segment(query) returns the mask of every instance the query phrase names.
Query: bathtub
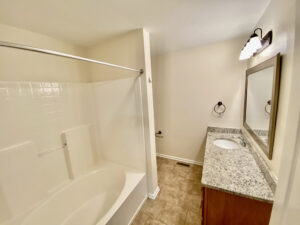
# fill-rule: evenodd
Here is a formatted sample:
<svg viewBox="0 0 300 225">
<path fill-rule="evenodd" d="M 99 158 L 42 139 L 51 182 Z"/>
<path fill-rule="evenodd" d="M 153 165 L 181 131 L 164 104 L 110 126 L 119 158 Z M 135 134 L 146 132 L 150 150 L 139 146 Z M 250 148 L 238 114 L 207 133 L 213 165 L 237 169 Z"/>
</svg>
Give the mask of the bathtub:
<svg viewBox="0 0 300 225">
<path fill-rule="evenodd" d="M 20 225 L 102 225 L 106 224 L 146 174 L 133 169 L 107 162 L 103 162 L 97 168 L 89 173 L 75 179 L 65 185 L 36 207 L 23 221 Z"/>
</svg>

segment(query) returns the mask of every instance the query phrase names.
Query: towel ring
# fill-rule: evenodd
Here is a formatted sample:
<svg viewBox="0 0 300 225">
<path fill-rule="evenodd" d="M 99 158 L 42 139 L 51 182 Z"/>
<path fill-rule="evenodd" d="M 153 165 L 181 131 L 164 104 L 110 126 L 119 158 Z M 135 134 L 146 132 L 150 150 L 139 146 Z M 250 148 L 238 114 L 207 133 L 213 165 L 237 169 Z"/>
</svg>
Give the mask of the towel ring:
<svg viewBox="0 0 300 225">
<path fill-rule="evenodd" d="M 214 112 L 218 114 L 219 116 L 225 113 L 226 109 L 226 107 L 220 100 L 214 107 Z M 220 112 L 219 109 L 221 108 L 222 108 Z"/>
<path fill-rule="evenodd" d="M 269 107 L 267 106 L 271 106 L 271 100 L 268 100 L 266 105 L 265 106 L 265 112 L 270 115 L 271 111 L 271 108 L 270 110 L 266 109 Z"/>
</svg>

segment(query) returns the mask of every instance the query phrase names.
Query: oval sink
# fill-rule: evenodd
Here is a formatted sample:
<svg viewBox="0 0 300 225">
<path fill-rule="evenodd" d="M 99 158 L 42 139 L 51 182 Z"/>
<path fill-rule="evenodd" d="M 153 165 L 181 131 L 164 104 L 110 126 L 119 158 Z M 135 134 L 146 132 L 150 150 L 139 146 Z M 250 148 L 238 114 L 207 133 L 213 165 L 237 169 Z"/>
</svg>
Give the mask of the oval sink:
<svg viewBox="0 0 300 225">
<path fill-rule="evenodd" d="M 239 148 L 238 142 L 237 144 L 234 140 L 223 138 L 219 138 L 221 139 L 217 139 L 213 141 L 213 144 L 221 148 L 228 149 L 235 149 Z"/>
</svg>

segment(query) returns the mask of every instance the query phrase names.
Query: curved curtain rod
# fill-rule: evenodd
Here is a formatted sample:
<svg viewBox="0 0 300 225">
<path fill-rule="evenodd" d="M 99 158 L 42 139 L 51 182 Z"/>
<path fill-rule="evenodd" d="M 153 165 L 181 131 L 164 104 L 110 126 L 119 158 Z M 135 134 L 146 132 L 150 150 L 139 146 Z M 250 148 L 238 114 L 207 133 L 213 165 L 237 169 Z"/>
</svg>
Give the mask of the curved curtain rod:
<svg viewBox="0 0 300 225">
<path fill-rule="evenodd" d="M 143 74 L 143 69 L 135 69 L 127 67 L 109 63 L 96 60 L 82 57 L 64 53 L 59 52 L 50 50 L 37 48 L 14 43 L 0 41 L 0 46 L 17 49 L 30 51 L 34 52 L 41 53 L 58 56 L 68 58 L 72 58 L 72 59 L 84 61 L 94 63 L 103 65 L 117 68 L 122 69 L 128 70 L 136 72 L 139 72 L 140 75 Z"/>
</svg>

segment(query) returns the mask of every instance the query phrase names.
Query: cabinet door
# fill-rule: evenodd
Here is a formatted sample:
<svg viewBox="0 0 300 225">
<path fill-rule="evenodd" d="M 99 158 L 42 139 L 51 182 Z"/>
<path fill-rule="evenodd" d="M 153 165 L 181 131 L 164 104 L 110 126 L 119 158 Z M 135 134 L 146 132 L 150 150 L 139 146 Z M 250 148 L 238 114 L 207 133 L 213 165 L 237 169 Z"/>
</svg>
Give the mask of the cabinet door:
<svg viewBox="0 0 300 225">
<path fill-rule="evenodd" d="M 272 208 L 272 204 L 267 203 L 254 200 L 230 194 L 224 192 L 211 189 L 205 188 L 204 192 L 203 225 L 242 225 L 268 225 Z"/>
</svg>

